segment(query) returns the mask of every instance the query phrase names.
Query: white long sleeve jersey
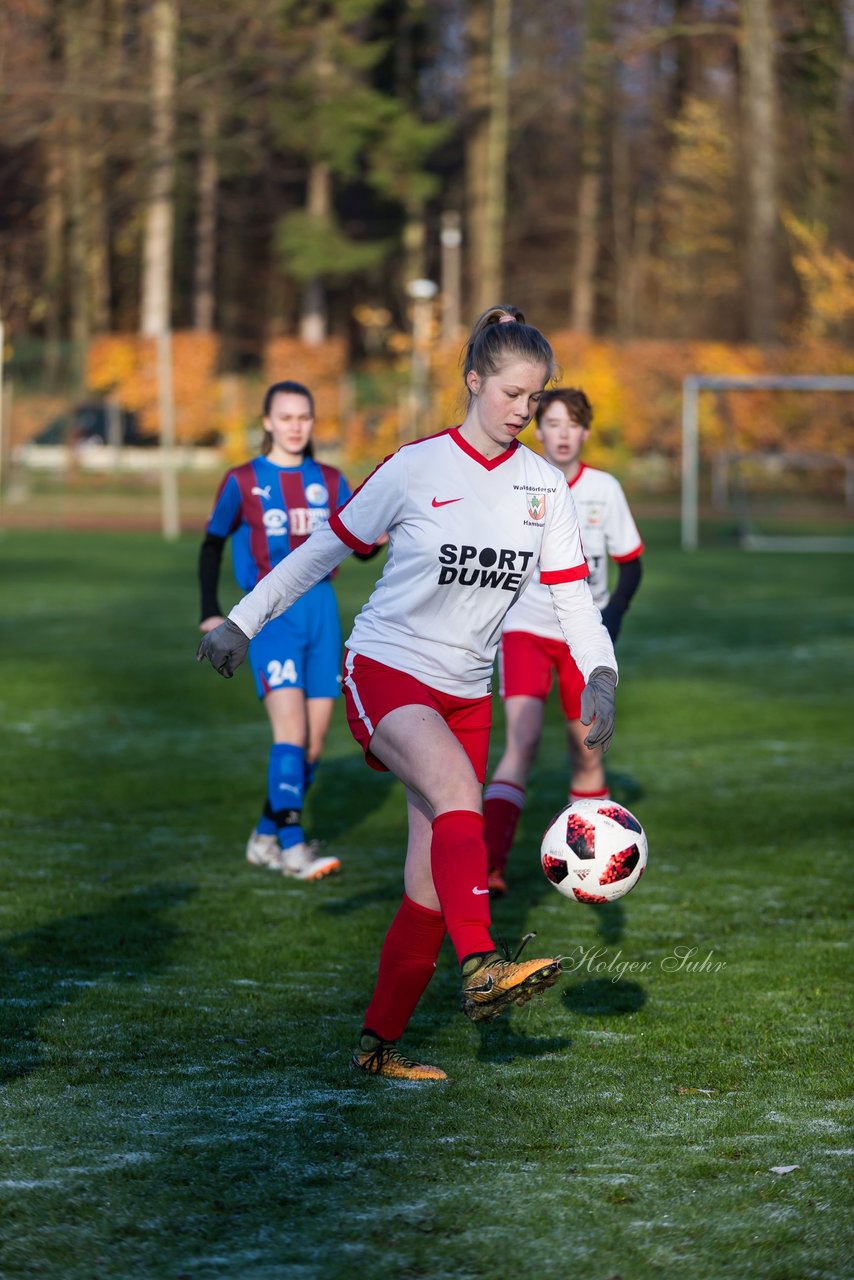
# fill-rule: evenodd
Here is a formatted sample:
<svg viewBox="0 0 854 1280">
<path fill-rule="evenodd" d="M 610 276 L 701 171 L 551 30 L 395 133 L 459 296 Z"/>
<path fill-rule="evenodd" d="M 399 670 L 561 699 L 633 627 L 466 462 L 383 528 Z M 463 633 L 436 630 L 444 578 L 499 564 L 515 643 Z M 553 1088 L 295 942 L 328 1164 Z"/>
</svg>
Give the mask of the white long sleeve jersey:
<svg viewBox="0 0 854 1280">
<path fill-rule="evenodd" d="M 356 620 L 347 644 L 351 651 L 410 674 L 439 691 L 471 699 L 490 693 L 495 652 L 507 612 L 539 569 L 540 580 L 551 588 L 555 613 L 578 666 L 586 677 L 599 665 L 618 670 L 612 644 L 590 593 L 574 503 L 562 473 L 517 441 L 495 459 L 487 460 L 469 445 L 456 427 L 399 449 L 381 464 L 330 519 L 328 531 L 320 531 L 278 565 L 229 615 L 247 635 L 254 636 L 268 619 L 280 613 L 351 550 L 368 551 L 382 533 L 388 532 L 389 548 L 383 574 Z"/>
<path fill-rule="evenodd" d="M 608 574 L 609 557 L 619 564 L 639 557 L 645 548 L 619 481 L 610 474 L 582 463 L 576 476 L 569 484 L 579 521 L 580 535 L 589 572 L 588 584 L 595 603 L 601 611 L 609 601 Z M 551 594 L 536 573 L 532 582 L 509 612 L 503 628 L 504 632 L 521 631 L 552 639 L 561 639 L 561 633 Z"/>
</svg>

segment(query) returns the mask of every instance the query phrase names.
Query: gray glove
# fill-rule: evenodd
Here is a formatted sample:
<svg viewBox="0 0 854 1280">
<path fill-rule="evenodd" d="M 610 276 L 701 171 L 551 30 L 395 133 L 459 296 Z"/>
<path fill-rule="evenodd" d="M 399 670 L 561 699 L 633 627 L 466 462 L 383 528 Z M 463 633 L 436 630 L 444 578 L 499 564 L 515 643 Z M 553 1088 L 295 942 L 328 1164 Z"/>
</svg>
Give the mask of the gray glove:
<svg viewBox="0 0 854 1280">
<path fill-rule="evenodd" d="M 599 666 L 592 672 L 583 691 L 581 701 L 581 722 L 586 725 L 596 722 L 584 741 L 587 747 L 602 745 L 603 752 L 607 752 L 614 731 L 616 674 L 611 668 Z"/>
<path fill-rule="evenodd" d="M 245 659 L 250 641 L 243 631 L 231 620 L 227 619 L 216 628 L 204 635 L 198 647 L 196 656 L 198 663 L 208 660 L 218 673 L 226 678 L 231 678 L 237 668 Z"/>
</svg>

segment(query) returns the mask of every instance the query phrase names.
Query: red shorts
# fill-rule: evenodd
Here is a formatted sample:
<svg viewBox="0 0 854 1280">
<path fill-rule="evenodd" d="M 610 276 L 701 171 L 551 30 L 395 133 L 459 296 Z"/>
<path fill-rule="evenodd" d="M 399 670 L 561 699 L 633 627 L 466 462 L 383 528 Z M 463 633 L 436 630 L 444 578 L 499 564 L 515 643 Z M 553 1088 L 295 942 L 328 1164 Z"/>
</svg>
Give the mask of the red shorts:
<svg viewBox="0 0 854 1280">
<path fill-rule="evenodd" d="M 579 720 L 581 710 L 581 695 L 585 685 L 584 677 L 573 659 L 565 641 L 552 639 L 520 631 L 511 631 L 502 636 L 499 652 L 500 692 L 502 697 L 527 696 L 546 701 L 551 688 L 553 673 L 557 672 L 560 701 L 567 720 Z"/>
<path fill-rule="evenodd" d="M 343 686 L 348 723 L 353 736 L 364 752 L 367 763 L 376 770 L 387 771 L 385 766 L 369 749 L 372 736 L 383 717 L 396 708 L 409 705 L 423 705 L 431 707 L 440 714 L 466 753 L 481 784 L 485 781 L 491 723 L 492 702 L 489 696 L 473 699 L 467 699 L 436 690 L 422 683 L 414 677 L 368 658 L 345 650 L 343 672 Z"/>
</svg>

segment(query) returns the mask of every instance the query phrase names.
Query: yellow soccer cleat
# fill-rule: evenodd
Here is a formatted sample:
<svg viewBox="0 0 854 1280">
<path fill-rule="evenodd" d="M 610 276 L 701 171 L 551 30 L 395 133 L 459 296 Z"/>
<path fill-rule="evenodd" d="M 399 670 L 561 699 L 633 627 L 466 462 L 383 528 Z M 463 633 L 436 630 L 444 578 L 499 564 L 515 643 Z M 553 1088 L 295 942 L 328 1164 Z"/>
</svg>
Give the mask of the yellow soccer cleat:
<svg viewBox="0 0 854 1280">
<path fill-rule="evenodd" d="M 518 962 L 518 957 L 526 943 L 536 935 L 532 933 L 526 935 L 512 960 L 496 951 L 481 957 L 472 958 L 464 964 L 461 1008 L 466 1016 L 476 1022 L 497 1017 L 512 1004 L 520 1006 L 555 983 L 561 971 L 561 958 L 541 958 Z"/>
<path fill-rule="evenodd" d="M 391 1079 L 417 1081 L 447 1081 L 447 1075 L 440 1068 L 430 1065 L 417 1063 L 409 1059 L 395 1047 L 395 1043 L 384 1041 L 374 1035 L 363 1033 L 360 1038 L 359 1046 L 352 1056 L 352 1065 L 369 1074 L 379 1075 Z"/>
</svg>

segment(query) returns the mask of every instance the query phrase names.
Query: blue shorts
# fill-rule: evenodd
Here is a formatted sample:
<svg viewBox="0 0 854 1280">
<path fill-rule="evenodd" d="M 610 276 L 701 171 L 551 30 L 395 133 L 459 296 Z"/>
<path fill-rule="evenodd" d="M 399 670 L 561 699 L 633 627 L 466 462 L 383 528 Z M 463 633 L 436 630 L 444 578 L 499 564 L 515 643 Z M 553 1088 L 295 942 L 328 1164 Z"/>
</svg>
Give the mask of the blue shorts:
<svg viewBox="0 0 854 1280">
<path fill-rule="evenodd" d="M 249 645 L 249 658 L 259 699 L 279 689 L 297 688 L 303 690 L 306 698 L 339 697 L 341 692 L 341 656 L 342 642 L 336 597 L 331 582 L 321 582 L 312 588 L 285 613 L 267 623 Z"/>
</svg>

